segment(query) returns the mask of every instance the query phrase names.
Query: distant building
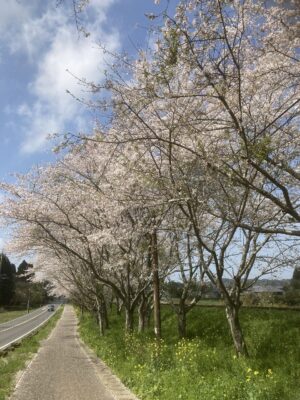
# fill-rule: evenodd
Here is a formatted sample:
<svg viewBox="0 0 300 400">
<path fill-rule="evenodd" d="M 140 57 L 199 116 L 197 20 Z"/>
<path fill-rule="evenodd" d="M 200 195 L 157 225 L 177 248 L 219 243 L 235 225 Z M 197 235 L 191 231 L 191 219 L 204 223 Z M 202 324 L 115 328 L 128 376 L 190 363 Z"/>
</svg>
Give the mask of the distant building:
<svg viewBox="0 0 300 400">
<path fill-rule="evenodd" d="M 264 285 L 256 284 L 248 289 L 247 292 L 247 293 L 262 294 L 283 295 L 284 293 L 284 289 L 282 286 L 278 286 Z"/>
</svg>

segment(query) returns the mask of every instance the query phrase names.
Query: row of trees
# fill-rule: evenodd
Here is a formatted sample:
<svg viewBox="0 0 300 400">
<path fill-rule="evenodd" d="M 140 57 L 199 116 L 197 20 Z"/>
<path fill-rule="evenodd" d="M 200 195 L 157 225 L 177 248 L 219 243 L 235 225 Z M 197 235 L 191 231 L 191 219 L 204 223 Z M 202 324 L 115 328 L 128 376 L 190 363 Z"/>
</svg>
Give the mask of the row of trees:
<svg viewBox="0 0 300 400">
<path fill-rule="evenodd" d="M 46 282 L 40 283 L 35 283 L 31 281 L 34 275 L 31 271 L 33 267 L 32 264 L 28 264 L 24 259 L 16 270 L 16 265 L 11 263 L 8 257 L 3 253 L 1 253 L 0 258 L 0 308 L 22 306 L 22 307 L 39 306 L 47 301 L 48 297 L 47 292 L 47 288 L 48 284 Z"/>
<path fill-rule="evenodd" d="M 108 325 L 107 304 L 113 301 L 123 306 L 126 316 L 126 329 L 132 330 L 134 312 L 138 310 L 140 330 L 147 324 L 153 294 L 155 333 L 160 338 L 159 283 L 175 273 L 184 286 L 176 309 L 180 334 L 185 335 L 187 313 L 200 297 L 207 281 L 218 288 L 224 300 L 226 313 L 235 348 L 239 356 L 248 354 L 239 319 L 241 295 L 262 276 L 296 264 L 299 259 L 299 141 L 299 31 L 295 9 L 261 1 L 192 0 L 179 2 L 174 17 L 150 15 L 152 20 L 159 21 L 154 35 L 157 39 L 155 50 L 141 51 L 137 60 L 115 55 L 115 62 L 102 85 L 82 81 L 97 97 L 91 106 L 102 112 L 94 134 L 65 137 L 62 154 L 55 164 L 35 169 L 25 176 L 19 176 L 16 185 L 1 184 L 7 196 L 1 207 L 2 221 L 14 227 L 9 250 L 22 254 L 29 251 L 37 254 L 36 269 L 41 276 L 55 283 L 56 289 L 70 293 L 77 302 L 96 310 L 102 335 Z M 190 297 L 196 280 L 199 290 Z M 229 277 L 232 283 L 229 288 L 224 282 Z"/>
</svg>

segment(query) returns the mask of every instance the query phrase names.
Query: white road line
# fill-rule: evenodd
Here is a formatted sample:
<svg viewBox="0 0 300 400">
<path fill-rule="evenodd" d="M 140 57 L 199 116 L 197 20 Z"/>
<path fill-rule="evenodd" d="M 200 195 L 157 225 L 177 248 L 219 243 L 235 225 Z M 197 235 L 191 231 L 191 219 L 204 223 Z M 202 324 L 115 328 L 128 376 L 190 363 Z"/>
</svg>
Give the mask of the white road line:
<svg viewBox="0 0 300 400">
<path fill-rule="evenodd" d="M 17 338 L 16 338 L 12 341 L 1 347 L 0 346 L 0 351 L 4 350 L 12 344 L 20 340 L 29 335 L 36 330 L 46 323 L 51 317 L 55 314 L 59 307 L 55 310 L 55 312 L 50 315 L 49 318 L 48 318 L 40 324 L 28 332 Z"/>
<path fill-rule="evenodd" d="M 28 322 L 33 320 L 37 318 L 45 313 L 45 311 L 44 311 L 39 314 L 29 319 L 27 319 L 27 320 L 16 325 L 14 325 L 8 328 L 1 330 L 0 328 L 0 333 L 5 332 L 16 327 L 26 324 Z"/>
</svg>

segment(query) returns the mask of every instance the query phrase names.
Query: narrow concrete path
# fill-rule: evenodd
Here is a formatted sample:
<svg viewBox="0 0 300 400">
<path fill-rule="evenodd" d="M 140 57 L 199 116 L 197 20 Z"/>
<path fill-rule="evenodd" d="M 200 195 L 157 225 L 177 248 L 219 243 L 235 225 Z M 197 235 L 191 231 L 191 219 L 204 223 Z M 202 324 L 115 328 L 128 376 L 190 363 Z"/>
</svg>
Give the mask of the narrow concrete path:
<svg viewBox="0 0 300 400">
<path fill-rule="evenodd" d="M 12 396 L 10 400 L 114 400 L 117 398 L 109 392 L 101 381 L 101 378 L 86 352 L 84 351 L 77 338 L 77 320 L 72 306 L 65 306 L 63 314 L 57 325 L 52 332 L 50 336 L 42 345 L 39 351 L 27 368 L 19 380 Z"/>
</svg>

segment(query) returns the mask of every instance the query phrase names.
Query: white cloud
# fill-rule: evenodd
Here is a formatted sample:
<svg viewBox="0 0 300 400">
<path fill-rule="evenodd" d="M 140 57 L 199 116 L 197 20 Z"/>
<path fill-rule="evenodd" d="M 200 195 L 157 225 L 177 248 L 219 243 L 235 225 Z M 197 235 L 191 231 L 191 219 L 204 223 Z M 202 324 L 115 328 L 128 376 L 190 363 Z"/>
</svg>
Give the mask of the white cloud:
<svg viewBox="0 0 300 400">
<path fill-rule="evenodd" d="M 19 1 L 15 0 L 5 0 L 5 4 L 1 4 L 0 23 L 0 29 L 1 33 L 5 33 L 5 31 L 10 30 L 13 22 L 17 26 L 23 23 L 28 17 L 32 11 L 32 6 L 27 6 L 23 3 Z"/>
<path fill-rule="evenodd" d="M 87 38 L 78 34 L 73 17 L 70 18 L 70 10 L 54 7 L 52 1 L 42 10 L 36 7 L 36 0 L 34 0 L 31 7 L 27 9 L 23 1 L 8 0 L 8 7 L 4 7 L 7 15 L 7 19 L 11 19 L 15 12 L 19 23 L 18 27 L 13 29 L 10 36 L 6 31 L 7 44 L 12 54 L 21 52 L 26 54 L 35 69 L 34 75 L 28 85 L 28 90 L 32 100 L 20 105 L 18 115 L 23 119 L 24 133 L 25 138 L 22 144 L 22 151 L 28 153 L 37 151 L 42 148 L 49 133 L 58 132 L 64 132 L 69 123 L 74 127 L 83 126 L 83 107 L 68 94 L 67 90 L 80 98 L 89 95 L 83 92 L 82 87 L 74 77 L 98 83 L 103 77 L 103 72 L 105 68 L 103 54 L 96 44 L 100 37 L 101 43 L 111 50 L 116 50 L 119 43 L 119 37 L 117 31 L 104 32 L 103 25 L 106 21 L 106 14 L 109 6 L 118 0 L 92 0 L 85 13 L 82 17 L 86 29 L 90 34 Z M 1 25 L 2 15 L 0 19 Z"/>
<path fill-rule="evenodd" d="M 55 28 L 67 23 L 67 16 L 61 9 L 53 8 L 54 7 L 48 9 L 40 16 L 33 15 L 23 20 L 23 22 L 15 36 L 10 38 L 8 43 L 11 53 L 22 52 L 26 54 L 33 63 L 36 61 L 34 57 L 38 57 L 40 52 L 44 52 L 46 46 L 50 45 L 52 38 L 55 33 Z"/>
<path fill-rule="evenodd" d="M 0 23 L 0 33 L 1 37 L 0 42 L 3 46 L 7 46 L 10 50 L 12 52 L 22 44 L 23 46 L 23 41 L 24 33 L 23 35 L 24 28 L 28 22 L 32 21 L 32 18 L 36 11 L 38 3 L 38 0 L 33 0 L 26 4 L 24 0 L 6 0 L 5 4 L 1 4 Z"/>
</svg>

